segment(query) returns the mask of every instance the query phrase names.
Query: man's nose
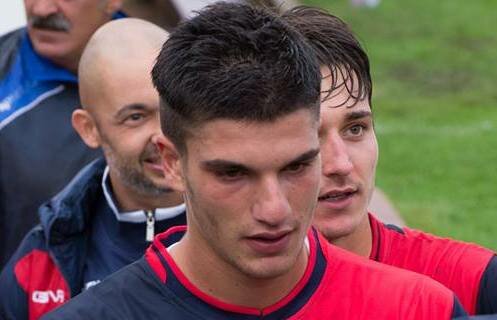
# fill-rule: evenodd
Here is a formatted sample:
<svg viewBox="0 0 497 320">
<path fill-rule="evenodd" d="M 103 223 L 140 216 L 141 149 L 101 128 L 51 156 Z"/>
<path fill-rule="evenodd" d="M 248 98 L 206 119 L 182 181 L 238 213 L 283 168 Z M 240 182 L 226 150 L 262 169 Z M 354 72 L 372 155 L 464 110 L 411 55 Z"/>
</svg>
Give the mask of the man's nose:
<svg viewBox="0 0 497 320">
<path fill-rule="evenodd" d="M 58 11 L 58 7 L 55 0 L 34 0 L 32 3 L 31 10 L 30 10 L 32 15 L 40 16 L 43 17 L 48 16 L 57 12 Z"/>
<path fill-rule="evenodd" d="M 255 219 L 264 224 L 271 226 L 277 226 L 283 224 L 286 219 L 288 218 L 291 213 L 291 207 L 282 186 L 277 177 L 265 177 L 263 180 L 256 197 L 256 201 L 253 206 L 252 213 Z"/>
<path fill-rule="evenodd" d="M 353 168 L 353 164 L 351 160 L 350 155 L 346 143 L 343 139 L 338 132 L 329 132 L 321 146 L 321 153 L 322 167 L 323 175 L 328 176 L 344 176 L 349 175 Z"/>
</svg>

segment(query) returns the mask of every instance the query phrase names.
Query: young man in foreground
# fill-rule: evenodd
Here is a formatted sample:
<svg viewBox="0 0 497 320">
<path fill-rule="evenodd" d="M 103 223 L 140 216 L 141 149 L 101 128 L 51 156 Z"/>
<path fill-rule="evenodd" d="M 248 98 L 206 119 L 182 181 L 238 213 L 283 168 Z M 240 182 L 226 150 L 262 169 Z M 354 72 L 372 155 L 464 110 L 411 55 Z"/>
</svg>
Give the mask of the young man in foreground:
<svg viewBox="0 0 497 320">
<path fill-rule="evenodd" d="M 157 137 L 164 163 L 165 175 L 169 185 L 185 194 L 188 228 L 172 228 L 157 237 L 144 258 L 90 289 L 45 317 L 51 319 L 246 319 L 447 319 L 461 312 L 452 292 L 427 277 L 377 264 L 330 245 L 310 227 L 318 195 L 321 165 L 318 140 L 320 72 L 313 52 L 299 33 L 268 11 L 238 4 L 218 3 L 207 8 L 196 17 L 178 27 L 164 45 L 153 70 L 153 80 L 161 98 L 161 125 L 166 136 Z"/>
<path fill-rule="evenodd" d="M 475 245 L 438 237 L 415 230 L 382 224 L 367 209 L 374 186 L 374 180 L 378 155 L 378 148 L 374 131 L 371 104 L 372 86 L 368 58 L 358 41 L 343 21 L 324 11 L 308 7 L 299 7 L 286 13 L 283 18 L 296 28 L 306 37 L 318 56 L 322 72 L 321 126 L 320 131 L 322 166 L 322 184 L 314 224 L 330 242 L 343 248 L 376 261 L 428 275 L 454 291 L 470 314 L 480 314 L 497 313 L 497 259 L 494 252 Z"/>
</svg>

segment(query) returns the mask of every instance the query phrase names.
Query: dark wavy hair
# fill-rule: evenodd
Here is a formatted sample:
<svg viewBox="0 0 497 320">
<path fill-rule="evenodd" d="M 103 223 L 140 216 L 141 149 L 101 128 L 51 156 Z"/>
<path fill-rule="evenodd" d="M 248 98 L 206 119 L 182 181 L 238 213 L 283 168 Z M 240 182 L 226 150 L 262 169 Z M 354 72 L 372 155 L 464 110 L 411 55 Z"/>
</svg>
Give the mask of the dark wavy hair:
<svg viewBox="0 0 497 320">
<path fill-rule="evenodd" d="M 352 107 L 356 102 L 367 98 L 371 106 L 372 87 L 372 83 L 368 56 L 355 36 L 344 21 L 322 9 L 305 6 L 299 6 L 289 10 L 282 15 L 283 19 L 295 28 L 303 35 L 314 50 L 321 65 L 328 67 L 331 73 L 332 82 L 331 86 L 327 91 L 325 99 L 330 97 L 335 89 L 345 86 L 350 98 L 340 105 L 348 104 L 349 99 L 354 99 Z M 344 81 L 338 82 L 341 77 Z"/>
<path fill-rule="evenodd" d="M 161 100 L 161 126 L 165 135 L 171 139 L 181 153 L 186 152 L 185 139 L 197 127 L 207 121 L 218 119 L 227 119 L 243 121 L 271 121 L 300 109 L 309 109 L 318 119 L 321 75 L 316 55 L 302 35 L 279 17 L 276 13 L 265 8 L 233 3 L 219 2 L 205 8 L 193 18 L 179 25 L 172 33 L 163 46 L 152 71 L 153 82 L 159 93 Z"/>
</svg>

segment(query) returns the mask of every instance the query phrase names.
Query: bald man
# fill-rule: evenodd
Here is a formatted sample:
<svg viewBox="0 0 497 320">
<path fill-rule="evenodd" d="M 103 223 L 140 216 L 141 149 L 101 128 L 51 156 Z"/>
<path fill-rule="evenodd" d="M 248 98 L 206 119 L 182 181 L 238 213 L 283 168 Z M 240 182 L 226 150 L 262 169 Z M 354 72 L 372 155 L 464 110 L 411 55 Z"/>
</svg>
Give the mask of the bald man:
<svg viewBox="0 0 497 320">
<path fill-rule="evenodd" d="M 94 34 L 84 52 L 80 62 L 80 96 L 83 108 L 75 111 L 72 117 L 73 126 L 87 145 L 93 148 L 102 148 L 105 159 L 99 159 L 83 169 L 66 188 L 39 209 L 40 224 L 28 234 L 0 276 L 0 319 L 36 319 L 89 287 L 97 284 L 105 277 L 142 256 L 155 233 L 186 222 L 184 205 L 180 194 L 171 191 L 166 185 L 159 159 L 158 151 L 151 138 L 161 133 L 158 116 L 159 98 L 152 84 L 150 74 L 155 59 L 167 35 L 165 31 L 150 23 L 136 19 L 122 19 L 106 24 Z"/>
</svg>

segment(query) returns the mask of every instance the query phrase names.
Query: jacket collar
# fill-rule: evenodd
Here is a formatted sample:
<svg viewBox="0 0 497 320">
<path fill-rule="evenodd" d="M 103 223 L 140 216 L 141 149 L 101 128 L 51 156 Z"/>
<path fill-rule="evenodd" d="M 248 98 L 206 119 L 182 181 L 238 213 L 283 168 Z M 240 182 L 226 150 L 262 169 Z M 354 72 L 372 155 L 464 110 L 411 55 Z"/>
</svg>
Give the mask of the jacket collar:
<svg viewBox="0 0 497 320">
<path fill-rule="evenodd" d="M 40 207 L 38 213 L 49 246 L 64 243 L 66 239 L 77 235 L 83 232 L 87 223 L 90 219 L 96 199 L 101 191 L 101 181 L 106 164 L 103 158 L 94 161 L 82 169 L 64 189 L 47 202 Z"/>
</svg>

